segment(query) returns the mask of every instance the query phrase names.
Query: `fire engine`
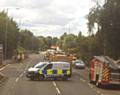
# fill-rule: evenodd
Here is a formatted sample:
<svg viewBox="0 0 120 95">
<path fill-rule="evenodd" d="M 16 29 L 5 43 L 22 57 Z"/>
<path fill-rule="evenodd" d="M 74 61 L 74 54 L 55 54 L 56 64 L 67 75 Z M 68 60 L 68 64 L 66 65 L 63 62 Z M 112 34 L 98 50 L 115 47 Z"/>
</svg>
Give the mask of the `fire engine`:
<svg viewBox="0 0 120 95">
<path fill-rule="evenodd" d="M 118 84 L 119 86 L 120 82 L 120 64 L 117 64 L 114 60 L 107 56 L 95 56 L 91 59 L 90 64 L 90 70 L 89 74 L 90 80 L 91 83 L 95 83 L 96 86 L 100 87 L 104 85 L 114 84 Z"/>
</svg>

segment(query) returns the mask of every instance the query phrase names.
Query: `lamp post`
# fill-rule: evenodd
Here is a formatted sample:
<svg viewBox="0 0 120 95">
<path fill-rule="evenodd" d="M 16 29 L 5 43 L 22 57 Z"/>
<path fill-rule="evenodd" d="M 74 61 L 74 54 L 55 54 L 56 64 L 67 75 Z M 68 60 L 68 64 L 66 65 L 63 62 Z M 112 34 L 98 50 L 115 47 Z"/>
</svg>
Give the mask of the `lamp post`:
<svg viewBox="0 0 120 95">
<path fill-rule="evenodd" d="M 6 19 L 5 32 L 5 51 L 4 49 L 5 54 L 5 58 L 3 59 L 7 59 L 7 36 L 8 28 L 7 30 L 8 26 L 8 18 L 6 14 Z M 8 15 L 8 9 L 7 7 L 6 12 Z"/>
<path fill-rule="evenodd" d="M 5 31 L 5 44 L 4 42 L 5 46 L 4 55 L 5 53 L 4 59 L 7 59 L 7 49 L 8 37 L 8 15 L 7 17 L 8 13 L 8 10 L 12 8 L 6 8 L 6 18 Z M 20 8 L 15 8 L 17 10 Z"/>
</svg>

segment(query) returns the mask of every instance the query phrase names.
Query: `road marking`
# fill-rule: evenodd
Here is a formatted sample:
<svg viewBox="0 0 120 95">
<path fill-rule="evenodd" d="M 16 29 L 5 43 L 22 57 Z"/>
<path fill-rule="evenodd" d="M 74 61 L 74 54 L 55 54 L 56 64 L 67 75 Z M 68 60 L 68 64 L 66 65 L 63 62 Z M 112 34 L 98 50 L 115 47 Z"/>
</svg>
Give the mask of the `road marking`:
<svg viewBox="0 0 120 95">
<path fill-rule="evenodd" d="M 4 70 L 6 67 L 10 65 L 11 64 L 7 64 L 7 65 L 1 68 L 0 71 Z"/>
<path fill-rule="evenodd" d="M 104 94 L 100 92 L 100 91 L 95 88 L 94 87 L 94 86 L 89 83 L 88 84 L 88 85 L 92 90 L 101 95 L 105 95 Z"/>
<path fill-rule="evenodd" d="M 83 82 L 85 82 L 87 81 L 82 78 L 79 79 Z"/>
<path fill-rule="evenodd" d="M 97 90 L 96 92 L 99 94 L 100 94 L 100 91 Z"/>
<path fill-rule="evenodd" d="M 4 74 L 0 72 L 1 77 L 2 76 L 6 76 Z"/>
<path fill-rule="evenodd" d="M 53 84 L 56 88 L 56 84 L 53 80 Z"/>
<path fill-rule="evenodd" d="M 23 75 L 23 74 L 22 72 L 19 77 L 20 79 Z"/>
<path fill-rule="evenodd" d="M 53 82 L 52 82 L 56 89 L 58 94 L 60 94 L 61 93 L 54 80 Z"/>
<path fill-rule="evenodd" d="M 30 64 L 31 63 L 27 64 L 26 68 L 25 66 L 25 71 L 26 71 Z"/>
<path fill-rule="evenodd" d="M 88 84 L 90 87 L 91 88 L 95 87 L 89 83 Z"/>
<path fill-rule="evenodd" d="M 18 76 L 15 81 L 16 82 L 18 82 L 19 78 Z"/>
<path fill-rule="evenodd" d="M 56 89 L 58 93 L 59 94 L 60 94 L 60 90 L 56 87 Z"/>
</svg>

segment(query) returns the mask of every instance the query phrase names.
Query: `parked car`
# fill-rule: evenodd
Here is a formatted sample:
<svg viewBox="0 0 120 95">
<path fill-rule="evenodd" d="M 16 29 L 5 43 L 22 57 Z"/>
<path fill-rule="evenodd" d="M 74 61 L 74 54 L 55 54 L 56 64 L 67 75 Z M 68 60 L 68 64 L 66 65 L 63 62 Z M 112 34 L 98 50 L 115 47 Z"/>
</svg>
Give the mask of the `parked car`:
<svg viewBox="0 0 120 95">
<path fill-rule="evenodd" d="M 83 61 L 81 60 L 75 60 L 73 63 L 74 67 L 77 69 L 84 69 L 85 67 L 85 65 Z"/>
</svg>

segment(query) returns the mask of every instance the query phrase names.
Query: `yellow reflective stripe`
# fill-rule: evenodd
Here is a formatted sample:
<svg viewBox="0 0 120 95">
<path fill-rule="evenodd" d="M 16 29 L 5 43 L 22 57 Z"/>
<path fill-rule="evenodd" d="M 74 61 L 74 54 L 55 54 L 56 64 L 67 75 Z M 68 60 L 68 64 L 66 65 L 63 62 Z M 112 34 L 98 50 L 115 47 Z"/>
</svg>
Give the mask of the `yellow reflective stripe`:
<svg viewBox="0 0 120 95">
<path fill-rule="evenodd" d="M 39 69 L 39 74 L 43 74 L 41 69 L 40 71 Z"/>
<path fill-rule="evenodd" d="M 47 74 L 50 75 L 54 74 L 53 73 L 53 70 L 47 70 Z"/>
<path fill-rule="evenodd" d="M 70 70 L 67 70 L 67 75 L 71 74 L 70 73 Z"/>
<path fill-rule="evenodd" d="M 57 74 L 62 74 L 62 70 L 57 70 Z"/>
</svg>

